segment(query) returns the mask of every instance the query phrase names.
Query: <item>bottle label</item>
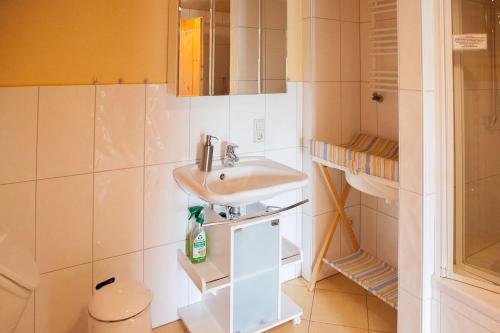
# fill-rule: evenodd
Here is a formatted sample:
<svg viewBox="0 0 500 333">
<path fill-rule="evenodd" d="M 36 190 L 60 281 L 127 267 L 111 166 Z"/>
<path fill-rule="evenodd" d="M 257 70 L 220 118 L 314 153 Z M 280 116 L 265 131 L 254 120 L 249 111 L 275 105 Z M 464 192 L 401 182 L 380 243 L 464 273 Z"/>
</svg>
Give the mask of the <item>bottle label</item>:
<svg viewBox="0 0 500 333">
<path fill-rule="evenodd" d="M 198 259 L 202 258 L 206 256 L 206 240 L 205 233 L 202 232 L 197 235 L 193 242 L 193 248 L 192 255 L 193 259 Z"/>
</svg>

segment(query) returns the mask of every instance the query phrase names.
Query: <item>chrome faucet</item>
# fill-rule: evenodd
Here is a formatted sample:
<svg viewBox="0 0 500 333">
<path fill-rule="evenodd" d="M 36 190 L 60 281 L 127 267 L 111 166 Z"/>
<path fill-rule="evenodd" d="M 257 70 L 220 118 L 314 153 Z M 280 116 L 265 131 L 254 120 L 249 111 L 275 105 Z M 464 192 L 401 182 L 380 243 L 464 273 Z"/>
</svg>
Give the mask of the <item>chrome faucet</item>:
<svg viewBox="0 0 500 333">
<path fill-rule="evenodd" d="M 228 143 L 226 147 L 225 152 L 223 163 L 224 167 L 233 167 L 237 165 L 239 161 L 239 157 L 236 154 L 235 149 L 239 147 L 238 145 L 234 144 Z"/>
</svg>

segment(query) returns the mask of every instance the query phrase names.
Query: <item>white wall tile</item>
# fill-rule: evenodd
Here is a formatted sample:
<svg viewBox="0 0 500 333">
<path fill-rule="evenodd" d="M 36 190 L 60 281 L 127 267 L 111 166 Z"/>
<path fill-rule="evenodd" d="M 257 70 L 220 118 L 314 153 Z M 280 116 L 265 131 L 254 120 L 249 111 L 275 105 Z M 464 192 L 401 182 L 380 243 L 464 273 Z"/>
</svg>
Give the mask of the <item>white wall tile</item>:
<svg viewBox="0 0 500 333">
<path fill-rule="evenodd" d="M 190 98 L 176 97 L 175 93 L 171 92 L 168 88 L 166 84 L 153 84 L 147 86 L 146 95 L 146 125 L 145 162 L 147 165 L 189 160 L 189 118 Z"/>
<path fill-rule="evenodd" d="M 377 230 L 376 234 L 377 240 L 377 257 L 387 262 L 396 268 L 398 265 L 398 221 L 394 218 L 377 212 Z"/>
<path fill-rule="evenodd" d="M 87 333 L 88 312 L 87 307 L 91 294 L 92 272 L 91 264 L 87 264 L 42 275 L 40 285 L 36 292 L 35 301 L 35 333 L 44 333 L 48 332 L 53 333 Z"/>
<path fill-rule="evenodd" d="M 359 22 L 360 16 L 360 0 L 340 0 L 341 13 L 341 17 L 340 18 L 342 21 Z"/>
<path fill-rule="evenodd" d="M 398 33 L 399 71 L 399 89 L 422 89 L 422 72 L 420 69 L 422 64 L 421 35 L 421 6 L 420 1 L 402 1 L 398 3 Z"/>
<path fill-rule="evenodd" d="M 361 127 L 361 123 L 360 88 L 360 84 L 357 82 L 341 82 L 341 111 L 342 115 L 341 120 L 341 131 L 342 135 L 341 139 L 343 144 L 350 142 L 354 136 L 360 133 Z"/>
<path fill-rule="evenodd" d="M 304 127 L 311 129 L 311 137 L 306 136 L 307 139 L 313 139 L 336 144 L 341 143 L 341 85 L 337 82 L 317 82 L 306 85 L 308 86 L 304 91 L 304 102 L 305 108 L 304 121 Z"/>
<path fill-rule="evenodd" d="M 412 333 L 421 333 L 421 322 L 422 318 L 421 307 L 421 300 L 405 291 L 400 288 L 398 291 L 398 317 L 397 321 L 398 327 L 397 332 Z"/>
<path fill-rule="evenodd" d="M 319 18 L 332 19 L 336 20 L 340 19 L 340 0 L 310 0 L 312 12 L 312 17 Z"/>
<path fill-rule="evenodd" d="M 367 134 L 378 135 L 378 122 L 377 107 L 376 102 L 372 101 L 372 90 L 369 83 L 365 82 L 361 82 L 361 132 Z"/>
<path fill-rule="evenodd" d="M 34 297 L 34 293 L 33 293 L 30 298 L 23 313 L 21 318 L 18 323 L 13 333 L 34 333 L 34 313 L 35 309 Z"/>
<path fill-rule="evenodd" d="M 358 204 L 357 206 L 347 208 L 345 211 L 347 216 L 350 220 L 351 226 L 356 237 L 359 242 L 361 234 L 361 208 Z M 340 240 L 341 242 L 341 256 L 343 257 L 355 252 L 351 242 L 350 238 L 347 233 L 344 222 L 339 224 L 341 232 Z"/>
<path fill-rule="evenodd" d="M 296 102 L 297 96 L 297 88 L 295 83 L 287 83 L 287 94 L 272 94 L 266 95 L 266 119 L 265 123 L 266 127 L 266 142 L 265 146 L 266 150 L 296 147 L 297 127 L 297 106 Z"/>
<path fill-rule="evenodd" d="M 152 291 L 154 295 L 152 306 L 152 317 L 153 327 L 157 327 L 178 319 L 177 309 L 188 304 L 188 278 L 182 270 L 177 264 L 177 250 L 185 251 L 185 242 L 177 243 L 146 250 L 144 254 L 144 282 Z"/>
<path fill-rule="evenodd" d="M 399 195 L 400 199 L 399 241 L 399 285 L 414 295 L 421 295 L 422 289 L 422 235 L 422 220 L 423 216 L 422 208 L 423 206 L 422 197 L 411 192 L 401 190 Z"/>
<path fill-rule="evenodd" d="M 143 178 L 144 168 L 133 168 L 99 173 L 95 174 L 94 183 L 95 188 L 94 203 L 94 247 L 93 254 L 95 260 L 101 259 L 132 252 L 142 249 L 143 245 Z"/>
<path fill-rule="evenodd" d="M 341 81 L 360 81 L 360 27 L 359 23 L 343 22 L 341 24 Z M 352 0 L 346 0 L 355 4 L 358 1 Z M 357 100 L 359 100 L 358 96 Z"/>
<path fill-rule="evenodd" d="M 38 181 L 37 192 L 36 219 L 37 223 L 36 232 L 36 244 L 37 264 L 41 273 L 90 262 L 92 258 L 92 208 L 93 184 L 92 174 L 51 179 Z"/>
<path fill-rule="evenodd" d="M 366 251 L 375 256 L 377 255 L 377 212 L 374 210 L 364 206 L 361 206 L 361 232 L 360 243 L 361 247 Z"/>
<path fill-rule="evenodd" d="M 116 85 L 98 86 L 96 92 L 95 159 L 95 170 L 98 171 L 130 167 L 139 166 L 144 164 L 144 131 L 145 109 L 145 86 L 141 84 L 136 84 L 132 85 Z"/>
<path fill-rule="evenodd" d="M 209 97 L 194 97 L 191 99 L 190 128 L 190 159 L 200 159 L 202 148 L 205 143 L 205 136 L 208 134 L 218 137 L 219 141 L 214 141 L 214 159 L 220 158 L 223 153 L 221 146 L 229 137 L 229 96 L 211 96 Z"/>
<path fill-rule="evenodd" d="M 422 93 L 418 91 L 400 91 L 399 102 L 400 117 L 399 121 L 400 135 L 399 147 L 400 155 L 400 188 L 412 191 L 416 193 L 422 193 L 423 179 L 422 175 L 423 165 L 423 133 L 422 129 L 423 124 L 422 109 Z"/>
<path fill-rule="evenodd" d="M 229 137 L 230 142 L 238 145 L 240 147 L 236 150 L 241 153 L 248 153 L 262 151 L 265 147 L 265 142 L 257 143 L 254 140 L 254 121 L 257 119 L 262 119 L 265 123 L 266 113 L 265 95 L 241 95 L 239 96 L 230 96 L 230 114 Z M 266 136 L 265 129 L 264 130 L 264 141 Z"/>
<path fill-rule="evenodd" d="M 312 48 L 311 79 L 314 81 L 339 81 L 341 76 L 341 29 L 340 22 L 331 20 L 319 19 L 312 19 L 311 50 Z"/>
<path fill-rule="evenodd" d="M 35 181 L 31 181 L 0 186 L 0 215 L 1 227 L 14 235 L 18 239 L 23 242 L 21 243 L 35 256 Z"/>
<path fill-rule="evenodd" d="M 38 94 L 38 89 L 35 87 L 27 87 L 25 88 L 0 88 L 0 154 L 2 161 L 0 164 L 0 184 L 30 180 L 35 179 L 36 165 L 37 112 Z"/>
<path fill-rule="evenodd" d="M 37 178 L 44 178 L 87 173 L 93 171 L 94 145 L 95 86 L 54 86 L 54 87 L 40 87 L 38 126 L 37 167 Z"/>
<path fill-rule="evenodd" d="M 185 240 L 187 233 L 187 217 L 188 195 L 179 188 L 174 179 L 172 174 L 174 169 L 182 164 L 167 164 L 169 165 L 150 166 L 146 167 L 145 178 L 144 207 L 144 247 L 148 248 L 174 242 Z"/>
<path fill-rule="evenodd" d="M 313 217 L 312 221 L 313 227 L 313 259 L 314 261 L 317 257 L 318 252 L 325 239 L 326 233 L 329 226 L 334 216 L 333 211 L 328 213 L 324 214 Z M 338 228 L 334 234 L 332 238 L 330 246 L 327 252 L 325 257 L 329 259 L 335 259 L 340 257 L 341 253 L 340 228 Z M 324 264 L 320 272 L 320 279 L 329 276 L 335 272 L 332 268 Z"/>
<path fill-rule="evenodd" d="M 396 141 L 400 140 L 399 139 L 399 127 L 398 123 L 399 119 L 398 104 L 398 93 L 387 92 L 383 94 L 385 100 L 381 103 L 377 103 L 378 129 L 378 136 Z"/>
<path fill-rule="evenodd" d="M 92 289 L 95 290 L 95 286 L 99 283 L 104 281 L 113 277 L 118 281 L 132 280 L 135 281 L 143 281 L 143 251 L 136 252 L 111 258 L 93 262 L 93 278 Z"/>
</svg>

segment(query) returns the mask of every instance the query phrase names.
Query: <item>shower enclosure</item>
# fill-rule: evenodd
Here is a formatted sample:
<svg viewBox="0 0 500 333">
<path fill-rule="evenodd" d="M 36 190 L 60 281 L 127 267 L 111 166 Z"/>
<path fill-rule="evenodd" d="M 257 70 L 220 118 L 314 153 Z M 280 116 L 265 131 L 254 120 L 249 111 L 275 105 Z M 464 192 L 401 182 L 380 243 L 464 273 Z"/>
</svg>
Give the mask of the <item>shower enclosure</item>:
<svg viewBox="0 0 500 333">
<path fill-rule="evenodd" d="M 500 1 L 490 0 L 452 0 L 454 101 L 455 131 L 455 173 L 456 177 L 455 188 L 455 217 L 454 268 L 455 272 L 481 281 L 500 285 L 500 81 Z"/>
</svg>

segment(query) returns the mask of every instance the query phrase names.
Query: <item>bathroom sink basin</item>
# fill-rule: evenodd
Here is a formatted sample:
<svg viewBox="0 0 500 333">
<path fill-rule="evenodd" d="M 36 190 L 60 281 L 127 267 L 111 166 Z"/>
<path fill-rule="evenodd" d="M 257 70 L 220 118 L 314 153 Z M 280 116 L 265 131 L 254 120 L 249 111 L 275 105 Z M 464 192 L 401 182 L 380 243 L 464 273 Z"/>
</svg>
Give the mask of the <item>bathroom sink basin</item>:
<svg viewBox="0 0 500 333">
<path fill-rule="evenodd" d="M 306 174 L 277 162 L 262 158 L 242 158 L 237 166 L 231 167 L 225 167 L 220 163 L 214 163 L 211 173 L 199 171 L 197 163 L 175 169 L 173 175 L 178 185 L 187 193 L 198 197 L 211 204 L 226 206 L 239 206 L 267 199 L 281 193 L 297 189 L 306 185 L 308 178 Z"/>
</svg>

